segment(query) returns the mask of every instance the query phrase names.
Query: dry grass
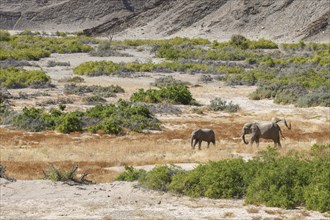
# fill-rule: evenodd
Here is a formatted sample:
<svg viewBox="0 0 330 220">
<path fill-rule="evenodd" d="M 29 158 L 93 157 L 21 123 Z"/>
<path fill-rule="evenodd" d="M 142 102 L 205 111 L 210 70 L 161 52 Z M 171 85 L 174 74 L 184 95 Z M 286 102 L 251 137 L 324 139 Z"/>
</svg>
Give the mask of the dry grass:
<svg viewBox="0 0 330 220">
<path fill-rule="evenodd" d="M 35 133 L 2 129 L 0 131 L 1 162 L 7 167 L 8 174 L 18 179 L 39 179 L 43 177 L 42 170 L 46 169 L 51 163 L 62 168 L 69 168 L 74 164 L 78 164 L 82 172 L 90 173 L 89 178 L 99 182 L 113 181 L 118 173 L 103 168 L 112 166 L 156 164 L 188 162 L 205 162 L 212 160 L 228 159 L 242 155 L 256 155 L 258 151 L 265 149 L 269 146 L 273 146 L 272 141 L 262 140 L 259 147 L 242 144 L 240 137 L 241 129 L 244 123 L 251 120 L 251 116 L 244 113 L 221 115 L 214 113 L 209 114 L 197 117 L 193 114 L 182 116 L 159 116 L 165 128 L 161 132 L 138 133 L 133 132 L 126 135 L 117 137 L 111 135 L 79 133 L 67 134 L 60 134 L 53 132 L 43 132 Z M 301 120 L 291 120 L 293 126 L 292 130 L 282 128 L 286 139 L 281 141 L 283 146 L 279 151 L 281 155 L 292 154 L 296 151 L 307 151 L 313 143 L 329 143 L 327 124 L 311 124 Z M 206 149 L 206 143 L 202 142 L 202 150 L 191 150 L 190 143 L 191 132 L 197 127 L 206 127 L 214 129 L 216 136 L 216 146 L 210 145 L 210 149 Z M 265 119 L 271 116 L 263 115 Z"/>
<path fill-rule="evenodd" d="M 287 121 L 292 123 L 292 130 L 288 130 L 281 122 L 283 134 L 287 138 L 281 141 L 283 146 L 279 151 L 281 155 L 292 154 L 296 151 L 307 151 L 313 143 L 329 143 L 329 113 L 324 109 L 315 108 L 307 109 L 295 109 L 295 113 L 283 114 L 287 110 L 292 111 L 292 107 L 284 106 L 281 113 L 266 104 L 256 106 L 252 103 L 246 104 L 246 95 L 253 91 L 254 87 L 243 87 L 236 88 L 221 86 L 217 83 L 211 83 L 206 86 L 192 87 L 190 89 L 194 98 L 206 107 L 213 98 L 218 97 L 229 99 L 235 98 L 239 102 L 243 99 L 244 107 L 250 109 L 231 114 L 219 112 L 211 112 L 204 108 L 204 114 L 193 113 L 192 106 L 179 106 L 183 113 L 179 115 L 156 115 L 162 122 L 163 128 L 161 132 L 138 133 L 132 132 L 124 136 L 113 136 L 100 133 L 96 134 L 77 133 L 69 134 L 60 134 L 53 132 L 43 132 L 35 133 L 11 130 L 0 128 L 0 162 L 6 166 L 8 174 L 18 179 L 39 179 L 43 177 L 42 171 L 52 164 L 60 167 L 70 168 L 74 163 L 79 165 L 79 172 L 90 173 L 89 178 L 99 182 L 106 182 L 111 181 L 119 174 L 104 168 L 122 165 L 139 165 L 152 164 L 202 162 L 240 157 L 251 157 L 269 146 L 273 146 L 273 142 L 268 140 L 261 140 L 259 148 L 243 144 L 240 137 L 243 124 L 254 121 L 269 121 L 274 117 L 285 117 Z M 126 99 L 139 88 L 150 88 L 150 82 L 154 82 L 154 74 L 150 73 L 150 77 L 132 79 L 112 77 L 98 77 L 86 78 L 86 85 L 103 85 L 116 84 L 122 87 L 127 92 L 118 95 L 114 101 L 120 98 Z M 206 143 L 202 143 L 202 151 L 192 150 L 190 146 L 191 133 L 195 128 L 207 128 L 214 129 L 216 136 L 216 146 L 210 145 L 210 149 L 206 149 Z M 177 74 L 172 74 L 178 79 L 188 81 L 192 84 L 196 84 L 199 76 Z M 13 100 L 14 109 L 21 109 L 25 106 L 35 106 L 34 100 L 27 100 L 20 102 Z M 51 92 L 52 98 L 62 94 L 62 90 L 55 90 Z M 67 110 L 82 109 L 79 103 L 75 105 L 70 105 Z M 59 74 L 55 77 L 63 78 L 58 70 Z M 21 90 L 28 92 L 28 88 Z"/>
</svg>

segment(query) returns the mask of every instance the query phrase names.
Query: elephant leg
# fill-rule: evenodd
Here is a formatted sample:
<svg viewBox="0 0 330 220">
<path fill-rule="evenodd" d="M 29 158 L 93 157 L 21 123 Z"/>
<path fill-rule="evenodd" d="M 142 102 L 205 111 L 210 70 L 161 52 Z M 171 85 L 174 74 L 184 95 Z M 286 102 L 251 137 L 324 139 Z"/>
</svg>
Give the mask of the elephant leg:
<svg viewBox="0 0 330 220">
<path fill-rule="evenodd" d="M 198 141 L 199 140 L 195 139 L 194 138 L 193 149 L 195 149 L 195 147 Z"/>
<path fill-rule="evenodd" d="M 201 150 L 201 146 L 202 140 L 199 140 L 199 150 Z"/>
<path fill-rule="evenodd" d="M 255 140 L 256 139 L 252 136 L 250 140 L 250 145 L 252 146 Z"/>
<path fill-rule="evenodd" d="M 209 148 L 210 142 L 208 140 L 207 144 L 208 142 L 207 148 Z"/>
<path fill-rule="evenodd" d="M 259 138 L 257 137 L 253 137 L 252 135 L 251 140 L 251 147 L 253 143 L 256 142 L 256 146 L 259 147 Z"/>
<path fill-rule="evenodd" d="M 282 147 L 280 142 L 280 138 L 277 143 L 280 148 Z"/>
<path fill-rule="evenodd" d="M 280 138 L 280 136 L 276 137 L 273 141 L 274 141 L 275 148 L 277 146 L 281 147 Z"/>
</svg>

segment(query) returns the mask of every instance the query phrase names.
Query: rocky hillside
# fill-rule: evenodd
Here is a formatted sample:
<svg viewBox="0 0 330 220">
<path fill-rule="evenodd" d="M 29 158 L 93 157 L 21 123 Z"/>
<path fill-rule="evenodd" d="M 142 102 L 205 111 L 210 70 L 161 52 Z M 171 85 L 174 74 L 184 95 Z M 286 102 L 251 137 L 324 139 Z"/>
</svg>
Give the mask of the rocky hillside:
<svg viewBox="0 0 330 220">
<path fill-rule="evenodd" d="M 289 42 L 302 40 L 330 42 L 330 0 L 324 0 L 203 0 L 97 0 L 93 1 L 85 0 L 2 0 L 0 8 L 0 29 L 26 29 L 52 31 L 82 31 L 92 36 L 105 35 L 114 35 L 114 37 L 135 38 L 162 38 L 172 36 L 203 37 L 211 39 L 227 39 L 233 34 L 242 34 L 250 38 L 259 38 L 263 37 L 277 41 L 285 41 Z"/>
</svg>

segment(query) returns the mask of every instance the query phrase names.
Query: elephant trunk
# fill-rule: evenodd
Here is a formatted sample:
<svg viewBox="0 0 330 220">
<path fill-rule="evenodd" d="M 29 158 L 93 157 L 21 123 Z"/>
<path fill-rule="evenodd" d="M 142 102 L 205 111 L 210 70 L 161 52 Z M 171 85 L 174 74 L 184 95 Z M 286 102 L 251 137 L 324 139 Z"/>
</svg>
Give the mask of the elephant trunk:
<svg viewBox="0 0 330 220">
<path fill-rule="evenodd" d="M 242 139 L 245 144 L 249 144 L 249 142 L 245 140 L 245 133 L 242 134 Z"/>
</svg>

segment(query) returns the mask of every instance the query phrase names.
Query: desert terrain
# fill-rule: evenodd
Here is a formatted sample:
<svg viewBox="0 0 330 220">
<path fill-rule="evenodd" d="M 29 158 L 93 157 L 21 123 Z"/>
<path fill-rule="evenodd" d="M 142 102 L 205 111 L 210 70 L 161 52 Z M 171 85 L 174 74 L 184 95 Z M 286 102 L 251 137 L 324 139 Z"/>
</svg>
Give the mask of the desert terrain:
<svg viewBox="0 0 330 220">
<path fill-rule="evenodd" d="M 250 100 L 246 97 L 256 87 L 240 86 L 227 86 L 219 81 L 204 83 L 199 82 L 199 74 L 175 73 L 163 73 L 151 72 L 128 78 L 113 76 L 83 77 L 86 85 L 120 85 L 126 92 L 106 100 L 109 104 L 121 99 L 127 99 L 139 88 L 152 88 L 151 84 L 158 78 L 169 74 L 175 78 L 189 83 L 189 88 L 193 96 L 200 105 L 197 113 L 194 106 L 177 105 L 175 111 L 165 111 L 155 115 L 163 123 L 160 131 L 129 132 L 122 136 L 109 135 L 101 133 L 77 133 L 63 134 L 52 131 L 42 132 L 28 132 L 2 127 L 0 133 L 1 164 L 5 166 L 7 175 L 16 179 L 16 183 L 1 179 L 1 219 L 229 219 L 328 219 L 328 214 L 302 209 L 288 210 L 259 206 L 244 205 L 244 200 L 215 200 L 203 198 L 197 199 L 142 189 L 135 183 L 113 181 L 123 170 L 125 164 L 149 170 L 156 164 L 176 164 L 186 169 L 191 169 L 200 163 L 240 157 L 246 160 L 251 159 L 260 151 L 274 144 L 262 139 L 259 147 L 244 144 L 241 139 L 241 130 L 244 123 L 255 121 L 269 121 L 274 117 L 284 118 L 293 125 L 290 131 L 280 123 L 285 138 L 279 151 L 283 156 L 293 151 L 308 151 L 313 144 L 329 143 L 330 109 L 326 107 L 296 108 L 292 105 L 277 105 L 271 100 Z M 49 57 L 33 62 L 32 69 L 43 68 L 51 78 L 54 88 L 37 89 L 9 89 L 12 95 L 41 93 L 40 92 L 51 94 L 51 96 L 36 96 L 32 98 L 11 100 L 11 106 L 16 110 L 37 105 L 45 100 L 69 97 L 76 101 L 72 104 L 67 104 L 67 110 L 85 109 L 90 107 L 80 102 L 81 97 L 63 95 L 63 79 L 73 76 L 72 68 L 84 62 L 94 60 L 110 60 L 116 62 L 161 62 L 161 60 L 146 52 L 131 49 L 124 52 L 131 54 L 131 57 L 92 57 L 86 53 L 74 54 L 53 54 Z M 69 169 L 75 164 L 79 166 L 78 173 L 88 173 L 88 179 L 96 184 L 71 186 L 64 183 L 43 180 L 43 173 L 51 164 L 61 169 Z M 202 150 L 192 150 L 190 144 L 191 133 L 195 128 L 212 128 L 216 134 L 216 145 L 206 149 L 206 142 L 202 146 Z M 238 104 L 241 108 L 237 113 L 211 112 L 206 106 L 216 97 Z M 46 64 L 51 60 L 61 62 L 69 62 L 71 66 L 60 66 L 50 67 Z"/>
<path fill-rule="evenodd" d="M 154 88 L 155 80 L 168 76 L 186 83 L 193 97 L 199 105 L 156 105 L 154 115 L 161 123 L 161 130 L 125 131 L 124 135 L 110 135 L 103 132 L 76 132 L 65 134 L 55 131 L 30 132 L 5 125 L 0 125 L 0 164 L 6 167 L 5 175 L 14 178 L 14 183 L 0 177 L 0 219 L 100 219 L 104 220 L 119 219 L 206 219 L 250 219 L 254 220 L 307 219 L 330 219 L 330 214 L 308 210 L 304 207 L 288 209 L 245 204 L 243 199 L 222 199 L 194 198 L 142 188 L 137 181 L 133 182 L 116 181 L 126 165 L 149 171 L 157 165 L 175 164 L 186 170 L 190 170 L 205 162 L 236 158 L 251 160 L 260 152 L 273 145 L 273 141 L 261 139 L 260 146 L 244 144 L 241 137 L 242 127 L 246 122 L 269 121 L 274 117 L 283 118 L 292 125 L 292 130 L 287 129 L 282 122 L 279 123 L 285 138 L 281 139 L 282 147 L 278 149 L 280 156 L 308 152 L 313 144 L 330 144 L 330 107 L 319 107 L 299 108 L 292 105 L 279 105 L 268 99 L 252 100 L 247 97 L 257 86 L 236 85 L 231 87 L 211 74 L 212 80 L 201 82 L 202 73 L 172 72 L 154 72 L 136 72 L 125 77 L 119 75 L 79 76 L 84 80 L 79 84 L 89 86 L 95 85 L 102 86 L 118 85 L 126 91 L 105 99 L 105 104 L 115 103 L 120 99 L 128 100 L 137 90 Z M 234 34 L 243 35 L 250 39 L 269 39 L 277 43 L 308 42 L 330 42 L 330 28 L 329 21 L 330 9 L 329 0 L 257 0 L 253 1 L 239 0 L 115 0 L 111 1 L 65 0 L 25 0 L 2 0 L 0 6 L 0 29 L 9 30 L 11 34 L 34 31 L 38 31 L 43 37 L 82 34 L 105 40 L 122 41 L 128 39 L 169 39 L 174 37 L 203 38 L 220 42 L 228 41 Z M 52 53 L 49 57 L 28 61 L 26 65 L 18 65 L 26 70 L 43 70 L 50 77 L 52 86 L 38 89 L 26 88 L 7 89 L 10 94 L 9 103 L 11 109 L 20 112 L 26 107 L 44 108 L 48 110 L 59 107 L 59 103 L 65 100 L 66 112 L 89 109 L 93 106 L 85 103 L 83 99 L 85 95 L 65 94 L 64 90 L 68 80 L 76 76 L 72 69 L 88 61 L 112 61 L 116 63 L 162 63 L 166 58 L 157 58 L 148 46 L 122 48 L 119 52 L 128 56 L 92 56 L 88 53 Z M 69 170 L 76 164 L 78 177 L 84 174 L 93 184 L 74 184 L 46 180 L 44 172 L 53 166 L 61 170 Z M 203 141 L 201 150 L 191 148 L 191 132 L 197 128 L 210 128 L 215 131 L 216 144 L 209 147 Z M 209 110 L 210 101 L 216 98 L 239 105 L 240 111 L 233 113 Z M 280 57 L 289 60 L 291 55 L 308 57 L 311 52 L 303 49 L 300 53 L 284 51 Z M 299 69 L 320 66 L 297 62 Z M 294 71 L 297 65 L 290 63 L 283 70 Z M 248 62 L 242 60 L 234 62 L 234 66 L 243 66 Z M 15 60 L 4 60 L 0 65 L 15 64 Z M 278 53 L 266 50 L 276 61 Z M 226 67 L 233 63 L 220 60 Z M 49 65 L 53 62 L 62 65 Z"/>
</svg>

